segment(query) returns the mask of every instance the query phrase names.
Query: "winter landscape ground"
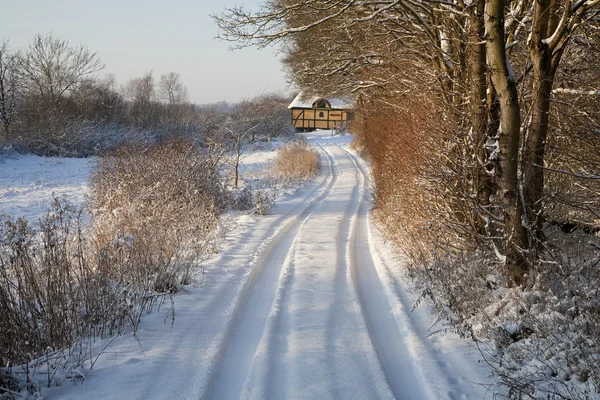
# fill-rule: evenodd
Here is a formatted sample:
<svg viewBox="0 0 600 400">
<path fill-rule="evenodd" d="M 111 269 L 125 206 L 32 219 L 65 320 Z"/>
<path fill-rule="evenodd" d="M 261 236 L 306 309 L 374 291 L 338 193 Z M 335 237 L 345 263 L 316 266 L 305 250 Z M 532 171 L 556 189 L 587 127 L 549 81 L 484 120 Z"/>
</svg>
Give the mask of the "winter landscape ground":
<svg viewBox="0 0 600 400">
<path fill-rule="evenodd" d="M 282 194 L 268 216 L 227 216 L 227 229 L 216 255 L 197 268 L 192 284 L 175 296 L 175 318 L 167 307 L 144 318 L 136 337 L 127 335 L 95 343 L 97 351 L 104 350 L 92 369 L 84 368 L 85 379 L 68 380 L 62 387 L 41 390 L 45 399 L 233 399 L 237 398 L 260 399 L 306 398 L 321 399 L 474 399 L 493 398 L 488 371 L 475 345 L 449 333 L 429 334 L 440 329 L 424 303 L 411 310 L 418 294 L 403 277 L 402 255 L 384 241 L 369 217 L 370 201 L 369 167 L 348 148 L 351 136 L 331 136 L 330 130 L 308 134 L 309 143 L 321 154 L 321 173 L 302 188 Z M 77 202 L 83 201 L 89 159 L 52 159 L 24 157 L 0 163 L 0 212 L 33 217 L 50 193 L 71 196 Z M 268 165 L 275 152 L 269 150 L 255 153 L 245 159 L 242 168 L 256 172 Z"/>
</svg>

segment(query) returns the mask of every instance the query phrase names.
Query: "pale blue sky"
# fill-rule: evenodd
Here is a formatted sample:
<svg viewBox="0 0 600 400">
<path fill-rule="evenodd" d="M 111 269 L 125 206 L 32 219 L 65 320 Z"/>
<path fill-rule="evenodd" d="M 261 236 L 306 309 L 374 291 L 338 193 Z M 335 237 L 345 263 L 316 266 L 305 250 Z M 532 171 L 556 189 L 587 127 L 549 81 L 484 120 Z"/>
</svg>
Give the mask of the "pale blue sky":
<svg viewBox="0 0 600 400">
<path fill-rule="evenodd" d="M 179 72 L 188 89 L 190 101 L 200 104 L 221 101 L 233 102 L 267 92 L 282 91 L 288 87 L 275 49 L 269 48 L 263 50 L 246 49 L 229 52 L 229 44 L 215 39 L 218 29 L 209 14 L 220 13 L 226 5 L 243 4 L 256 10 L 255 0 L 53 0 L 0 0 L 3 17 L 0 27 L 0 38 L 9 38 L 11 47 L 20 48 L 27 46 L 35 34 L 51 32 L 75 45 L 83 44 L 100 56 L 107 67 L 99 74 L 114 73 L 121 84 L 152 69 L 156 79 L 163 73 L 172 71 Z"/>
</svg>

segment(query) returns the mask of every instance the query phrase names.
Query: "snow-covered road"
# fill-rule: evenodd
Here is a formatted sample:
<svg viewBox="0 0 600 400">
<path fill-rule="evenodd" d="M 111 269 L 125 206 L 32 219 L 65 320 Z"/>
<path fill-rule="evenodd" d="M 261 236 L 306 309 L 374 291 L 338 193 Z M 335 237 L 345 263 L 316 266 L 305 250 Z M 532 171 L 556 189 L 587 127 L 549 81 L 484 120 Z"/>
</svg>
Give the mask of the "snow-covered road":
<svg viewBox="0 0 600 400">
<path fill-rule="evenodd" d="M 226 241 L 220 253 L 206 268 L 202 284 L 177 297 L 174 326 L 164 312 L 146 318 L 139 333 L 139 341 L 120 337 L 84 383 L 47 392 L 54 398 L 179 399 L 447 399 L 485 398 L 485 390 L 471 382 L 480 382 L 483 374 L 475 370 L 473 349 L 427 337 L 423 323 L 410 313 L 410 304 L 399 278 L 393 271 L 397 266 L 369 222 L 370 188 L 368 169 L 358 157 L 348 150 L 346 138 L 332 137 L 327 131 L 311 134 L 310 141 L 321 153 L 322 167 L 320 176 L 295 194 L 280 201 L 268 217 L 246 217 Z"/>
</svg>

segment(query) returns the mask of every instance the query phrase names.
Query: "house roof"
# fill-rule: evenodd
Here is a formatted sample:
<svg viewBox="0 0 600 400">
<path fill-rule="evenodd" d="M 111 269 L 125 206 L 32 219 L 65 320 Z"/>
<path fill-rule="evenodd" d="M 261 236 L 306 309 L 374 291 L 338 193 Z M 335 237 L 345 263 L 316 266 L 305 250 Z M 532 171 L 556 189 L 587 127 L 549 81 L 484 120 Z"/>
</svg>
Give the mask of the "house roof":
<svg viewBox="0 0 600 400">
<path fill-rule="evenodd" d="M 304 93 L 300 92 L 288 107 L 288 109 L 297 108 L 312 108 L 314 102 L 320 99 L 324 99 L 330 103 L 332 109 L 350 109 L 354 108 L 354 100 L 347 98 L 333 98 L 329 99 L 317 96 L 315 96 L 303 99 Z"/>
</svg>

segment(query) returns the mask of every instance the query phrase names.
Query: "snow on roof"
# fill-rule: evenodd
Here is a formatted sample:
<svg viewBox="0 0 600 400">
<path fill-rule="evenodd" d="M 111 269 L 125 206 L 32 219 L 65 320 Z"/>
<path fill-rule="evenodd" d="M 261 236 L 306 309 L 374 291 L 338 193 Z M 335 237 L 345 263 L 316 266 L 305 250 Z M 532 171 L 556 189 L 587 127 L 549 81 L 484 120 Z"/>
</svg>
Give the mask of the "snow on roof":
<svg viewBox="0 0 600 400">
<path fill-rule="evenodd" d="M 329 102 L 332 109 L 350 109 L 354 108 L 354 100 L 347 98 L 333 98 L 329 99 L 317 96 L 307 98 L 303 100 L 304 93 L 300 92 L 288 107 L 288 109 L 297 108 L 312 108 L 314 102 L 318 100 L 323 99 Z"/>
</svg>

